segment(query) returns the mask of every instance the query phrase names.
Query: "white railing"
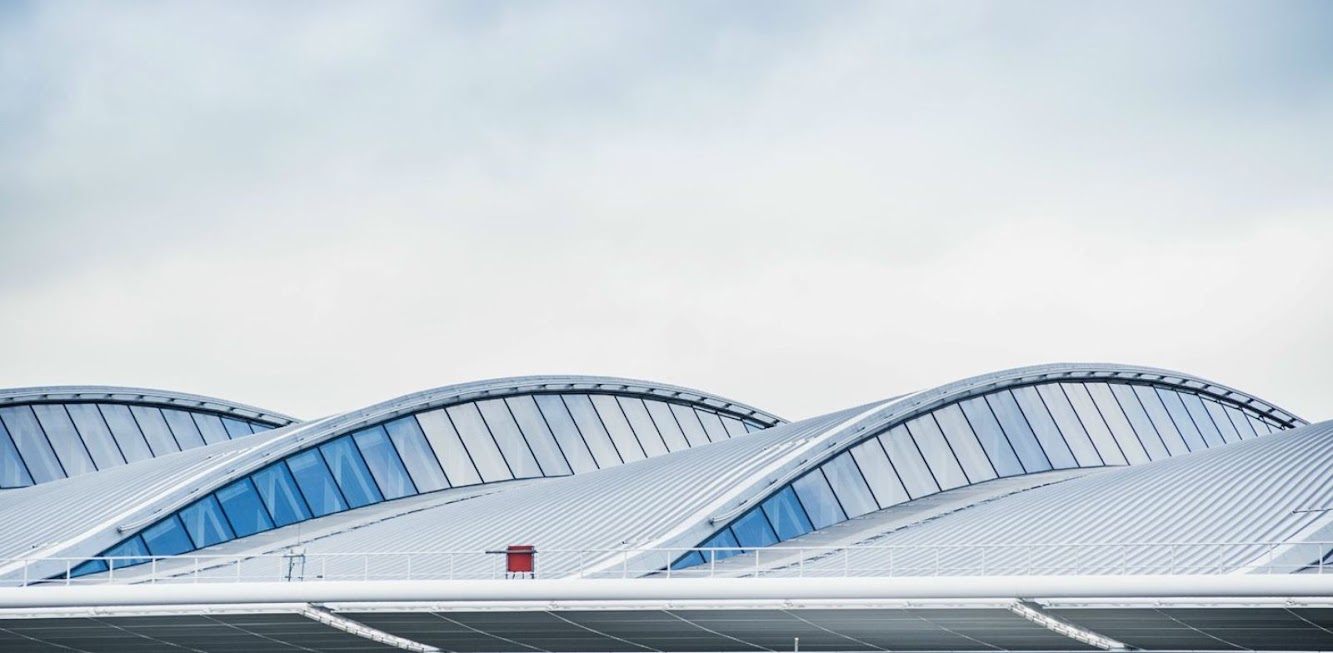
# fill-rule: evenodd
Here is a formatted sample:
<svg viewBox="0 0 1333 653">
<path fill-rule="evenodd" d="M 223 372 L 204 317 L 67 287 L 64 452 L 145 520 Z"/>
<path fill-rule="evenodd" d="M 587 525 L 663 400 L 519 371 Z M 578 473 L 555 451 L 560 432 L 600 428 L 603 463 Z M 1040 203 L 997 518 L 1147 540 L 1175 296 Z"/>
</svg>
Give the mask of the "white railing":
<svg viewBox="0 0 1333 653">
<path fill-rule="evenodd" d="M 635 578 L 792 577 L 830 578 L 1038 575 L 1174 575 L 1326 573 L 1324 558 L 1333 550 L 1333 542 L 1210 542 L 1206 543 L 912 545 L 855 545 L 847 547 L 798 547 L 778 545 L 760 549 L 705 548 L 537 549 L 534 574 L 509 574 L 504 551 L 443 551 L 308 553 L 299 547 L 280 552 L 244 556 L 187 554 L 178 556 L 69 558 L 61 557 L 0 559 L 0 569 L 12 569 L 0 576 L 0 586 L 64 584 L 243 582 L 305 582 L 359 580 L 470 580 L 516 578 Z M 106 564 L 104 571 L 71 577 L 74 570 L 91 560 Z M 704 562 L 673 570 L 670 565 L 697 552 Z"/>
</svg>

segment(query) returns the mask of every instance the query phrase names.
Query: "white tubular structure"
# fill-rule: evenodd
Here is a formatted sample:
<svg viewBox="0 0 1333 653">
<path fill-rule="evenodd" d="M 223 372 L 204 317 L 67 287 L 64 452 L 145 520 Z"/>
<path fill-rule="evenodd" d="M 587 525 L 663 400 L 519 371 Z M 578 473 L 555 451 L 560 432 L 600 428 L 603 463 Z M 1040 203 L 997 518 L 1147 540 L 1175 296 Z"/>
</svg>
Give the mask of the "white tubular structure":
<svg viewBox="0 0 1333 653">
<path fill-rule="evenodd" d="M 960 601 L 1078 599 L 1209 599 L 1216 597 L 1267 599 L 1283 597 L 1333 597 L 1333 576 L 1305 575 L 1241 576 L 1078 576 L 1044 577 L 1022 576 L 925 578 L 847 578 L 832 584 L 825 579 L 680 579 L 667 582 L 651 579 L 601 580 L 574 579 L 507 581 L 333 581 L 316 583 L 271 583 L 150 585 L 0 588 L 0 609 L 266 603 L 428 603 L 439 606 L 487 604 L 501 609 L 507 604 L 556 603 L 574 607 L 583 603 L 637 603 L 645 607 L 738 601 L 751 605 L 789 602 L 955 600 Z"/>
</svg>

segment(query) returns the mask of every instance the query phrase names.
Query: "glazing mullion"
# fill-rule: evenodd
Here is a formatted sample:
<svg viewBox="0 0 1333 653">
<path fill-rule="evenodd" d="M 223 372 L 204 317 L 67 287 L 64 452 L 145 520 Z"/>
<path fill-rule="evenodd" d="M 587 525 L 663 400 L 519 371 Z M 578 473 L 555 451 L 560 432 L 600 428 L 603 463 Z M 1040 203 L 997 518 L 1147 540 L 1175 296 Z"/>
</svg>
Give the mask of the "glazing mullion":
<svg viewBox="0 0 1333 653">
<path fill-rule="evenodd" d="M 1168 458 L 1172 456 L 1171 449 L 1167 444 L 1165 439 L 1151 419 L 1151 415 L 1143 404 L 1133 384 L 1121 384 L 1125 393 L 1133 397 L 1135 403 L 1147 420 Z M 1129 411 L 1125 410 L 1126 416 L 1129 417 Z M 1134 427 L 1132 418 L 1131 425 L 1137 431 L 1137 427 Z M 1119 396 L 1113 393 L 1119 402 Z M 1122 403 L 1122 410 L 1124 410 L 1123 401 Z"/>
<path fill-rule="evenodd" d="M 866 440 L 874 440 L 884 454 L 895 481 L 897 481 L 908 501 L 915 499 L 902 479 L 901 474 L 897 471 L 895 463 L 884 445 L 883 436 L 887 435 L 888 431 L 884 431 Z M 888 506 L 881 505 L 880 509 L 887 508 Z M 876 500 L 878 504 L 877 496 Z"/>
<path fill-rule="evenodd" d="M 870 498 L 871 502 L 878 508 L 878 499 L 875 495 L 871 487 L 864 471 L 859 462 L 852 453 L 850 448 L 847 448 L 835 458 L 845 455 L 851 462 L 856 472 L 861 478 L 861 482 L 865 489 L 867 494 Z M 837 495 L 837 489 L 833 488 L 835 496 Z M 845 515 L 849 514 L 843 505 Z M 832 487 L 831 481 L 830 486 Z"/>
<path fill-rule="evenodd" d="M 487 482 L 481 473 L 480 468 L 477 464 L 468 448 L 462 433 L 458 428 L 447 408 L 443 406 L 437 409 L 448 423 L 450 428 L 455 435 L 456 440 L 464 455 L 474 470 L 479 485 Z"/>
<path fill-rule="evenodd" d="M 1023 461 L 1023 456 L 1019 455 L 1010 435 L 995 410 L 989 399 L 989 395 L 980 395 L 978 398 L 991 414 L 992 418 L 999 429 L 1015 458 L 1025 473 L 1033 473 L 1033 470 L 1029 470 L 1027 464 Z M 1049 465 L 1049 458 L 1046 463 Z M 1045 456 L 1044 450 L 1042 453 Z"/>
<path fill-rule="evenodd" d="M 1132 392 L 1157 432 L 1167 450 L 1169 455 L 1175 455 L 1192 452 L 1189 442 L 1170 416 L 1170 412 L 1156 391 L 1154 386 L 1148 385 L 1129 386 Z M 1155 411 L 1149 408 L 1153 400 L 1161 410 L 1160 414 L 1166 416 L 1166 424 L 1158 424 L 1159 419 L 1154 416 Z M 1174 442 L 1177 438 L 1184 447 L 1184 452 L 1173 451 L 1172 446 L 1167 442 L 1168 438 Z M 1174 431 L 1174 438 L 1166 429 L 1167 425 Z"/>
<path fill-rule="evenodd" d="M 447 489 L 455 487 L 453 480 L 449 478 L 448 473 L 443 463 L 439 458 L 439 454 L 426 436 L 425 430 L 417 417 L 420 413 L 418 412 L 409 416 L 416 424 L 417 430 L 420 435 L 426 449 L 430 452 L 438 467 L 448 487 L 442 489 Z"/>
<path fill-rule="evenodd" d="M 597 402 L 592 400 L 594 395 L 588 394 L 588 399 L 593 408 L 593 412 L 602 428 L 606 433 L 611 442 L 613 447 L 621 458 L 622 464 L 627 461 L 625 453 L 621 452 L 611 429 L 602 415 Z M 646 451 L 638 440 L 637 436 L 627 418 L 625 418 L 625 423 L 633 440 L 635 445 L 639 448 L 639 452 L 642 456 L 639 460 L 647 459 L 648 456 Z M 609 397 L 616 406 L 616 410 L 624 417 L 623 411 L 620 406 L 614 395 L 599 395 Z"/>
<path fill-rule="evenodd" d="M 1033 426 L 1030 418 L 1026 414 L 1017 396 L 1010 389 L 1006 389 L 999 392 L 1007 392 L 1009 397 L 1013 400 L 1014 406 L 1017 408 L 1018 414 L 1022 419 L 1028 430 L 1031 434 L 1048 466 L 1048 470 L 1058 469 L 1052 460 L 1050 455 L 1046 450 L 1046 448 L 1037 434 L 1037 430 Z M 1072 451 L 1070 449 L 1071 458 L 1073 458 Z M 1003 431 L 1003 423 L 1001 425 Z"/>
<path fill-rule="evenodd" d="M 542 477 L 550 477 L 558 475 L 549 473 L 545 470 L 541 459 L 536 454 L 528 435 L 523 429 L 522 425 L 517 418 L 509 401 L 512 397 L 498 399 L 504 406 L 520 435 L 526 443 Z M 546 425 L 552 441 L 555 445 L 571 474 L 573 474 L 573 468 L 569 466 L 568 460 L 553 433 L 549 429 L 549 425 Z M 540 417 L 540 409 L 533 399 L 533 405 Z M 542 415 L 543 425 L 546 419 Z M 535 433 L 532 437 L 539 437 Z"/>
<path fill-rule="evenodd" d="M 1258 435 L 1249 424 L 1248 420 L 1243 410 L 1234 406 L 1222 403 L 1224 410 L 1235 427 L 1242 440 L 1247 439 L 1245 433 L 1250 433 L 1252 437 L 1257 437 Z M 1240 415 L 1240 422 L 1244 424 L 1244 431 L 1241 424 L 1237 424 L 1237 415 Z"/>
<path fill-rule="evenodd" d="M 495 445 L 497 453 L 508 471 L 510 479 L 528 478 L 516 475 L 513 470 L 513 466 L 509 463 L 508 459 L 504 454 L 504 449 L 500 447 L 498 438 L 496 438 L 479 405 L 475 402 L 466 402 L 471 404 L 491 440 Z M 462 439 L 462 432 L 459 430 L 460 439 L 464 442 L 466 448 L 466 441 Z M 524 440 L 526 446 L 526 438 Z"/>
<path fill-rule="evenodd" d="M 122 461 L 127 464 L 130 462 L 124 452 L 119 442 L 116 438 L 100 408 L 95 402 L 89 404 L 94 409 L 97 415 L 97 419 L 101 421 L 106 430 L 107 436 L 115 447 L 117 452 L 121 457 Z M 66 410 L 68 414 L 68 406 Z"/>
<path fill-rule="evenodd" d="M 99 468 L 89 449 L 82 433 L 74 421 L 63 403 L 55 404 L 65 416 L 68 420 L 72 431 L 83 451 L 88 461 L 88 465 L 92 471 L 97 471 L 101 468 Z M 45 434 L 45 426 L 41 424 L 40 416 L 38 416 L 38 422 Z M 58 458 L 60 453 L 56 452 Z"/>
<path fill-rule="evenodd" d="M 1078 417 L 1077 412 L 1058 383 L 1050 383 L 1032 387 L 1042 407 L 1055 425 L 1057 431 L 1069 450 L 1074 462 L 1074 467 L 1083 467 L 1078 454 L 1073 449 L 1071 438 L 1076 438 L 1078 434 L 1066 433 L 1055 413 L 1051 408 L 1051 403 L 1041 389 L 1046 389 L 1050 392 L 1058 391 L 1069 407 L 1069 411 L 1073 416 L 1097 459 L 1098 465 L 1105 466 L 1105 461 L 1092 438 Z M 1053 402 L 1058 398 L 1052 398 Z"/>
<path fill-rule="evenodd" d="M 1198 443 L 1203 450 L 1209 448 L 1207 440 L 1199 429 L 1182 400 L 1180 394 L 1172 390 L 1158 387 L 1153 389 L 1166 410 L 1168 416 L 1190 450 L 1195 451 L 1189 443 L 1191 439 L 1186 435 L 1188 430 L 1181 419 L 1177 417 L 1176 411 L 1172 411 L 1172 406 L 1169 402 L 1174 401 L 1179 407 L 1179 412 L 1183 413 L 1184 418 L 1189 420 L 1189 428 L 1193 429 L 1192 433 L 1198 438 Z"/>
<path fill-rule="evenodd" d="M 994 475 L 993 478 L 1001 478 L 994 461 L 977 434 L 976 429 L 959 401 L 951 404 L 957 408 L 963 419 L 963 423 L 967 425 L 968 429 L 976 443 L 979 450 L 991 468 Z"/>
<path fill-rule="evenodd" d="M 4 423 L 3 416 L 0 416 L 0 436 L 3 436 L 8 442 L 14 453 L 14 457 L 18 462 L 28 481 L 28 485 L 18 485 L 13 487 L 28 487 L 37 483 L 33 476 L 25 458 L 21 453 Z M 20 477 L 19 481 L 24 480 Z"/>
<path fill-rule="evenodd" d="M 1075 386 L 1081 390 L 1083 395 L 1087 397 L 1087 404 L 1096 414 L 1096 418 L 1104 428 L 1104 433 L 1118 453 L 1123 464 L 1129 465 L 1129 460 L 1122 446 L 1085 383 L 1069 383 L 1070 388 Z M 1060 388 L 1071 405 L 1077 418 L 1092 442 L 1099 455 L 1105 465 L 1106 457 L 1100 450 L 1097 439 L 1093 435 L 1093 430 L 1083 418 L 1082 413 L 1079 408 L 1065 383 L 1059 383 Z"/>
<path fill-rule="evenodd" d="M 540 404 L 536 400 L 535 396 L 530 395 L 526 395 L 532 403 L 535 410 L 538 416 L 542 421 L 551 437 L 555 445 L 571 474 L 576 474 L 575 468 L 571 462 L 569 457 L 551 425 L 549 420 L 543 411 Z M 512 406 L 510 409 L 512 415 Z"/>
<path fill-rule="evenodd" d="M 952 445 L 935 415 L 935 410 L 924 416 L 929 418 L 934 425 L 941 438 L 966 482 L 965 485 L 969 485 L 975 482 L 971 478 L 961 460 L 958 456 Z"/>
<path fill-rule="evenodd" d="M 37 431 L 41 436 L 41 441 L 46 443 L 46 448 L 50 455 L 50 460 L 55 461 L 55 468 L 60 470 L 60 478 L 69 478 L 68 473 L 41 425 L 31 406 L 23 405 L 14 408 L 16 414 L 21 411 L 26 410 L 31 417 L 31 423 L 37 427 Z M 22 458 L 24 454 L 19 446 L 19 440 L 13 434 L 17 431 L 12 425 L 6 424 L 6 428 Z M 41 482 L 34 477 L 34 484 Z M 0 421 L 4 421 L 3 415 L 0 415 Z"/>
<path fill-rule="evenodd" d="M 640 436 L 624 407 L 621 396 L 609 395 L 617 406 L 629 427 L 631 432 L 639 443 L 640 448 L 644 454 L 645 458 L 653 457 L 648 452 L 646 447 L 643 443 L 643 438 L 649 435 Z M 664 450 L 666 450 L 665 442 L 661 437 L 660 433 L 656 432 L 656 427 L 654 423 L 654 433 L 663 444 Z M 644 411 L 646 415 L 647 410 L 645 405 Z"/>
</svg>

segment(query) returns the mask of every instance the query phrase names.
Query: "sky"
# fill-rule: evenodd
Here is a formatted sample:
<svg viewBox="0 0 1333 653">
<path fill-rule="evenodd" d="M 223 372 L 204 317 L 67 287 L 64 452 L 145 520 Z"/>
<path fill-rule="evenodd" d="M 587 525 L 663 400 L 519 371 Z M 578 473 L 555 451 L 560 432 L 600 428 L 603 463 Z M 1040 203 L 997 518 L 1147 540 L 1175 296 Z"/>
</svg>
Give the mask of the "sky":
<svg viewBox="0 0 1333 653">
<path fill-rule="evenodd" d="M 1115 362 L 1177 369 L 1251 392 L 1313 421 L 1333 417 L 1333 2 L 1317 2 L 420 2 L 0 2 L 0 387 L 110 383 L 213 395 L 307 418 L 349 410 L 418 390 L 498 376 L 566 373 L 625 376 L 701 388 L 795 420 L 999 369 L 1050 362 Z"/>
</svg>

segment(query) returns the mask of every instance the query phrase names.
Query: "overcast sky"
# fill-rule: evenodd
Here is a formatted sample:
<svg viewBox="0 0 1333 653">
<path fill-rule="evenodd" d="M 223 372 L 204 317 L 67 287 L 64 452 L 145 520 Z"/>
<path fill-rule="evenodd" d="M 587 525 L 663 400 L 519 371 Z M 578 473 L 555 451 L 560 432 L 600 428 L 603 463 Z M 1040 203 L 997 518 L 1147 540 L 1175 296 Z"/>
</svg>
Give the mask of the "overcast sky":
<svg viewBox="0 0 1333 653">
<path fill-rule="evenodd" d="M 0 387 L 92 383 L 157 387 L 214 395 L 308 418 L 427 388 L 512 374 L 569 373 L 629 376 L 698 387 L 796 419 L 1003 368 L 1047 362 L 1105 361 L 1175 368 L 1253 392 L 1314 421 L 1333 414 L 1333 2 L 1286 2 L 489 3 L 0 2 Z"/>
</svg>

